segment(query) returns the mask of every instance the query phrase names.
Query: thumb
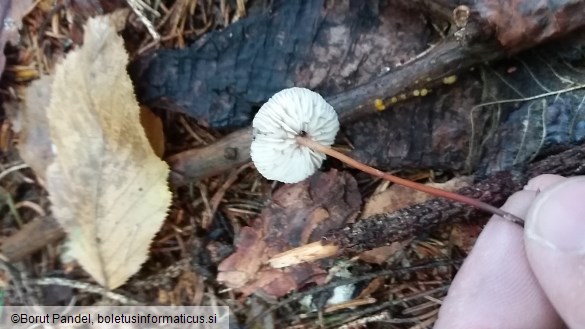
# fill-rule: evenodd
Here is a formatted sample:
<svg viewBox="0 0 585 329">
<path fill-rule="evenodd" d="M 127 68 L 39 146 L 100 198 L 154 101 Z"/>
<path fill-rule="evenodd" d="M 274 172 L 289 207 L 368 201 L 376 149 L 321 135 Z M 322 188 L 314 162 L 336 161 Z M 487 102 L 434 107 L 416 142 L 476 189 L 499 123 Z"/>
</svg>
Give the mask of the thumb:
<svg viewBox="0 0 585 329">
<path fill-rule="evenodd" d="M 566 179 L 548 188 L 539 194 L 531 205 L 526 218 L 525 231 L 525 241 L 526 251 L 531 268 L 545 293 L 563 320 L 572 328 L 585 328 L 585 313 L 582 308 L 585 303 L 585 176 Z"/>
</svg>

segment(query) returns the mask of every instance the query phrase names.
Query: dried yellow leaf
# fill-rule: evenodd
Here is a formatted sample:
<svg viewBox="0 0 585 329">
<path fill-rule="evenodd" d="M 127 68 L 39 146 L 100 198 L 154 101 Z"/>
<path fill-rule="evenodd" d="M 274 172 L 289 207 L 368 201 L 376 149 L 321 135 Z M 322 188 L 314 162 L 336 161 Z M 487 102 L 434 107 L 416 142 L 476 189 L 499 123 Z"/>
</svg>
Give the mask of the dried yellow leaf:
<svg viewBox="0 0 585 329">
<path fill-rule="evenodd" d="M 167 185 L 168 166 L 155 155 L 140 124 L 138 103 L 135 98 L 131 81 L 126 72 L 128 57 L 120 38 L 108 17 L 98 17 L 88 21 L 85 31 L 84 44 L 80 49 L 70 53 L 55 73 L 52 96 L 47 112 L 52 140 L 56 148 L 56 158 L 47 171 L 47 186 L 52 204 L 54 215 L 67 232 L 71 253 L 85 270 L 100 284 L 111 289 L 118 287 L 137 271 L 146 259 L 151 241 L 163 222 L 172 197 Z"/>
</svg>

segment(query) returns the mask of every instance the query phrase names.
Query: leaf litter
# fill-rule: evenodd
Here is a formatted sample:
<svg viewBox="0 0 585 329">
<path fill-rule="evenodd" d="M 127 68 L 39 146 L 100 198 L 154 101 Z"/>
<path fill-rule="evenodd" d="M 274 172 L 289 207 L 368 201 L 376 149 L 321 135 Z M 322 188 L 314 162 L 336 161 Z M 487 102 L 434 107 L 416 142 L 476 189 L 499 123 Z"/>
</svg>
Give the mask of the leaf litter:
<svg viewBox="0 0 585 329">
<path fill-rule="evenodd" d="M 388 295 L 385 294 L 385 298 L 396 299 L 400 299 L 416 293 L 420 291 L 419 288 L 412 287 L 407 283 L 396 282 L 391 285 L 389 290 L 387 285 L 385 288 L 383 283 L 381 288 L 376 288 L 370 289 L 374 291 L 367 291 L 366 295 L 373 294 L 379 289 L 383 289 L 384 293 L 388 292 Z M 222 199 L 218 208 L 218 212 L 223 213 L 230 215 L 230 210 L 226 209 L 226 205 L 235 204 L 236 202 L 230 200 L 241 200 L 237 202 L 244 203 L 246 201 L 241 201 L 242 198 L 244 198 L 242 192 L 237 189 L 239 188 L 231 188 L 225 193 L 225 197 Z M 189 225 L 194 220 L 198 220 L 198 218 L 183 217 L 183 209 L 175 209 L 177 215 L 173 214 L 173 225 L 177 224 L 177 227 L 173 226 L 173 229 L 177 229 L 184 230 L 181 234 L 184 236 L 190 232 Z M 189 271 L 188 270 L 182 275 L 177 276 L 179 283 L 176 284 L 174 291 L 178 295 L 182 292 L 178 291 L 182 288 L 179 286 L 186 285 L 182 282 L 184 281 L 193 283 L 196 280 L 192 278 L 187 279 Z M 207 186 L 210 192 L 216 189 L 214 186 L 221 185 L 223 177 L 219 177 L 215 179 L 203 182 L 201 186 Z M 243 219 L 244 216 L 239 217 L 235 217 L 229 216 L 237 232 L 238 223 L 244 223 L 248 220 Z M 424 280 L 432 279 L 432 277 L 423 277 L 418 279 L 416 284 L 424 285 L 433 284 L 429 281 L 425 282 Z M 413 259 L 418 259 L 417 257 L 408 257 L 400 258 L 400 262 L 405 266 Z M 228 303 L 232 303 L 228 299 L 234 296 L 231 292 L 225 293 L 220 292 L 219 296 L 221 296 L 220 299 L 225 297 Z M 409 309 L 414 310 L 416 307 L 416 303 L 408 305 L 406 303 L 402 303 L 406 306 L 404 314 L 413 314 L 408 311 L 410 306 L 415 306 Z M 168 300 L 172 300 L 172 304 L 173 303 L 179 302 L 181 298 L 177 297 L 174 297 L 167 300 L 166 298 L 161 298 L 162 301 L 168 302 Z M 421 245 L 428 248 L 434 244 L 428 243 L 415 242 L 415 244 Z M 201 128 L 195 123 L 189 123 L 198 129 L 205 130 L 205 128 Z M 197 197 L 194 197 L 193 205 L 196 205 L 198 201 Z M 162 243 L 162 239 L 156 239 L 161 241 L 159 245 L 170 245 L 163 242 Z M 65 43 L 64 39 L 56 39 L 59 42 Z M 168 44 L 173 44 L 173 42 L 167 41 L 173 39 L 166 39 Z M 198 291 L 202 291 L 201 288 L 201 283 L 198 286 Z M 198 211 L 199 208 L 194 206 L 194 212 Z M 406 252 L 416 252 L 416 250 L 406 250 Z M 389 317 L 390 319 L 394 318 L 395 312 L 392 312 L 393 316 Z M 292 285 L 297 285 L 296 281 L 289 284 Z M 245 180 L 248 180 L 250 175 L 247 174 Z M 184 253 L 185 248 L 183 245 L 181 249 Z M 189 2 L 189 6 L 193 6 L 193 2 Z M 177 2 L 177 6 L 184 5 Z M 191 287 L 186 289 L 187 290 L 193 289 L 195 288 Z M 61 32 L 67 34 L 65 29 Z M 241 306 L 237 304 L 230 304 L 233 305 L 238 305 L 239 308 Z M 208 290 L 207 294 L 208 293 L 214 294 Z M 258 186 L 255 182 L 253 186 Z M 197 188 L 194 188 L 195 192 L 197 192 Z M 462 244 L 467 244 L 467 242 L 462 242 Z M 198 7 L 198 10 L 201 10 L 201 7 Z M 264 192 L 266 194 L 267 189 L 265 189 Z M 255 227 L 253 223 L 251 227 Z M 262 285 L 258 285 L 258 287 L 262 287 Z M 237 181 L 235 185 L 239 184 Z M 160 253 L 156 255 L 163 255 Z M 188 286 L 191 284 L 185 284 Z M 184 255 L 182 253 L 181 257 Z M 171 285 L 173 284 L 171 280 Z M 195 298 L 198 300 L 200 298 Z M 204 9 L 206 10 L 210 8 Z"/>
</svg>

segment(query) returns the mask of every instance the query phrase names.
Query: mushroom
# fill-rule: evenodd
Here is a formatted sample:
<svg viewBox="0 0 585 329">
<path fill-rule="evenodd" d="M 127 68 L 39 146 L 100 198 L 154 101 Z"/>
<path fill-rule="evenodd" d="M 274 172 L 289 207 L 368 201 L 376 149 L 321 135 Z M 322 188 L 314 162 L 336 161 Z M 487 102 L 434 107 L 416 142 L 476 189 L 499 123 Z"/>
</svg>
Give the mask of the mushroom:
<svg viewBox="0 0 585 329">
<path fill-rule="evenodd" d="M 326 155 L 333 157 L 354 168 L 394 183 L 436 196 L 467 204 L 491 213 L 518 224 L 523 225 L 522 219 L 503 210 L 473 198 L 421 184 L 386 173 L 362 163 L 348 156 L 330 148 L 333 143 L 339 127 L 336 111 L 319 94 L 304 88 L 293 87 L 278 92 L 261 107 L 253 121 L 254 134 L 251 146 L 251 157 L 258 171 L 267 179 L 276 180 L 286 183 L 295 183 L 305 179 L 314 173 L 321 165 Z"/>
<path fill-rule="evenodd" d="M 280 181 L 284 183 L 294 183 L 304 180 L 315 172 L 321 165 L 326 155 L 309 147 L 298 144 L 296 137 L 305 137 L 327 147 L 331 146 L 339 129 L 339 124 L 335 110 L 319 94 L 307 89 L 295 87 L 283 90 L 272 96 L 260 109 L 252 122 L 254 138 L 251 147 L 251 157 L 257 169 L 265 178 Z"/>
</svg>

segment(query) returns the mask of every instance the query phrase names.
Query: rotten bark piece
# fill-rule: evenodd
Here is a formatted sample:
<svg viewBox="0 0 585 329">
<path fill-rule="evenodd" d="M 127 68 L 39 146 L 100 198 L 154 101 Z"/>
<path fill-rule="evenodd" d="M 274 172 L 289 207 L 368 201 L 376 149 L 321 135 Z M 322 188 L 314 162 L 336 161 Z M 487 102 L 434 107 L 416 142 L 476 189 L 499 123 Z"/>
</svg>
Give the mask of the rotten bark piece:
<svg viewBox="0 0 585 329">
<path fill-rule="evenodd" d="M 479 211 L 468 206 L 441 199 L 433 199 L 389 214 L 375 215 L 348 226 L 338 231 L 327 234 L 323 237 L 322 243 L 337 245 L 340 250 L 346 253 L 353 253 L 386 245 L 412 237 L 426 231 L 439 224 L 454 220 L 461 221 L 470 219 L 478 215 Z M 528 165 L 524 173 L 502 172 L 494 175 L 471 186 L 458 190 L 458 193 L 473 197 L 500 207 L 511 194 L 521 189 L 530 178 L 546 173 L 567 176 L 581 175 L 585 174 L 585 143 L 577 147 Z"/>
<path fill-rule="evenodd" d="M 584 19 L 582 15 L 585 11 L 585 0 L 566 0 L 550 1 L 528 0 L 472 0 L 468 1 L 452 0 L 398 0 L 396 4 L 412 9 L 417 8 L 426 13 L 445 20 L 454 21 L 456 27 L 464 27 L 466 21 L 471 20 L 482 22 L 485 31 L 492 31 L 494 36 L 508 53 L 515 53 L 545 42 L 549 41 L 576 30 L 582 27 Z M 462 20 L 463 24 L 459 24 L 454 16 L 456 7 L 459 12 L 466 12 L 467 19 Z"/>
<path fill-rule="evenodd" d="M 333 170 L 327 173 L 319 173 L 300 183 L 285 185 L 275 192 L 272 202 L 254 222 L 252 226 L 246 226 L 241 229 L 236 239 L 237 251 L 221 262 L 218 267 L 217 281 L 237 290 L 246 296 L 258 290 L 275 297 L 280 297 L 311 282 L 321 284 L 326 276 L 326 271 L 317 262 L 289 268 L 284 271 L 262 268 L 263 263 L 270 257 L 285 250 L 307 244 L 311 241 L 318 241 L 322 235 L 331 230 L 342 227 L 355 219 L 360 207 L 361 199 L 356 182 L 351 175 Z M 334 190 L 338 193 L 329 193 Z"/>
<path fill-rule="evenodd" d="M 514 0 L 510 1 L 494 0 L 475 0 L 471 8 L 477 12 L 482 21 L 487 22 L 501 45 L 510 53 L 515 53 L 566 34 L 583 27 L 585 19 L 583 13 L 585 13 L 585 0 L 538 1 L 534 0 Z"/>
<path fill-rule="evenodd" d="M 285 251 L 270 258 L 266 263 L 273 268 L 283 268 L 305 262 L 318 260 L 340 254 L 346 254 L 350 255 L 388 245 L 415 237 L 441 223 L 462 221 L 474 218 L 481 214 L 479 210 L 460 204 L 443 199 L 434 198 L 425 202 L 401 209 L 391 213 L 374 215 L 339 230 L 328 233 L 318 242 L 305 246 Z M 585 143 L 571 149 L 528 165 L 524 173 L 507 171 L 495 174 L 471 186 L 460 189 L 456 193 L 464 194 L 498 206 L 502 204 L 513 193 L 521 189 L 529 179 L 545 173 L 572 176 L 585 174 Z M 307 253 L 305 249 L 309 249 L 312 257 L 304 258 Z M 323 249 L 319 251 L 319 243 Z"/>
</svg>

